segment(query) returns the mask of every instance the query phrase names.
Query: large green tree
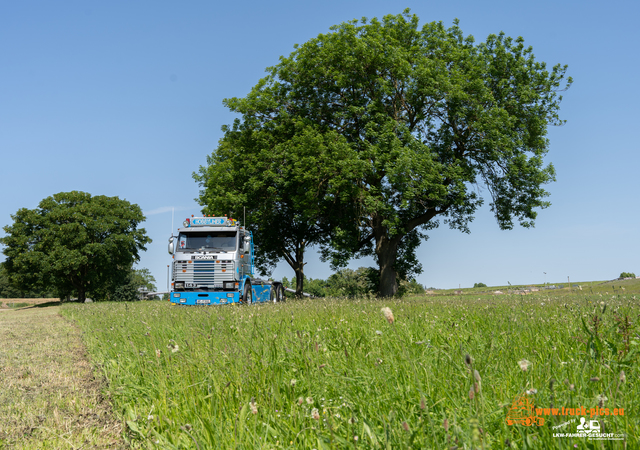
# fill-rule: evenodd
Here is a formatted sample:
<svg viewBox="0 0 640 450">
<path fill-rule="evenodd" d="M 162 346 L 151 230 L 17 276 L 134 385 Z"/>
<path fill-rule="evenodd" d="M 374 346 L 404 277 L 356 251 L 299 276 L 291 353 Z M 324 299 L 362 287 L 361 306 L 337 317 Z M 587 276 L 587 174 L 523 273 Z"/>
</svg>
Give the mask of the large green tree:
<svg viewBox="0 0 640 450">
<path fill-rule="evenodd" d="M 133 263 L 139 260 L 139 250 L 146 250 L 145 245 L 151 242 L 144 228 L 137 228 L 145 219 L 139 206 L 117 197 L 95 196 L 83 192 L 73 191 L 56 194 L 41 201 L 36 209 L 20 209 L 12 218 L 14 224 L 3 227 L 6 234 L 0 241 L 4 245 L 3 252 L 7 258 L 4 265 L 11 283 L 25 290 L 48 288 L 56 291 L 61 298 L 73 295 L 82 301 L 90 294 L 104 295 L 106 289 L 112 289 L 128 277 Z"/>
<path fill-rule="evenodd" d="M 522 38 L 513 39 L 500 33 L 477 45 L 472 36 L 465 36 L 456 22 L 449 29 L 436 21 L 420 27 L 418 18 L 407 11 L 400 15 L 343 23 L 298 47 L 289 57 L 283 57 L 244 99 L 227 101 L 229 108 L 243 116 L 239 124 L 269 134 L 272 122 L 291 120 L 324 135 L 339 135 L 349 147 L 344 159 L 357 168 L 351 173 L 338 175 L 358 189 L 342 207 L 353 215 L 350 220 L 332 221 L 331 246 L 325 254 L 339 267 L 349 258 L 372 254 L 378 263 L 381 296 L 396 295 L 400 278 L 408 279 L 421 270 L 414 251 L 427 232 L 442 221 L 452 228 L 467 232 L 475 211 L 483 204 L 482 189 L 489 194 L 491 208 L 501 229 L 511 229 L 516 222 L 525 227 L 533 226 L 538 210 L 550 206 L 544 186 L 555 179 L 554 167 L 543 160 L 548 151 L 547 128 L 564 123 L 558 115 L 562 92 L 573 80 L 565 78 L 566 66 L 556 65 L 550 68 L 535 59 L 531 47 L 526 47 Z"/>
</svg>

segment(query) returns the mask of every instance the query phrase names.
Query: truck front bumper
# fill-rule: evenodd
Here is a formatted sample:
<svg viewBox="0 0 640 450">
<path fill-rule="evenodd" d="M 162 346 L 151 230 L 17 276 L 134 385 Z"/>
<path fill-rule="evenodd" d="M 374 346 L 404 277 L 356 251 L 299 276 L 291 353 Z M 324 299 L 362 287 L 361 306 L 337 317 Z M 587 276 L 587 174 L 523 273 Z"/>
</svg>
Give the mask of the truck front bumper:
<svg viewBox="0 0 640 450">
<path fill-rule="evenodd" d="M 219 291 L 221 292 L 170 292 L 170 303 L 178 305 L 216 305 L 234 303 L 240 302 L 240 292 Z"/>
</svg>

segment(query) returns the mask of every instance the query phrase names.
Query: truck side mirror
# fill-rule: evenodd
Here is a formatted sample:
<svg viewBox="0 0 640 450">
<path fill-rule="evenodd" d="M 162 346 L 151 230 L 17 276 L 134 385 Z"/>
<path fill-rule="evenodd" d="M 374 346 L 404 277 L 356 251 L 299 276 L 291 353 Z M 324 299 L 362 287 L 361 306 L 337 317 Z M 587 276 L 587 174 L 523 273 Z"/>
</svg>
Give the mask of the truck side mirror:
<svg viewBox="0 0 640 450">
<path fill-rule="evenodd" d="M 249 236 L 245 236 L 244 240 L 243 249 L 244 253 L 246 254 L 250 253 L 251 247 L 251 240 Z"/>
<path fill-rule="evenodd" d="M 172 237 L 170 238 L 169 239 L 168 250 L 169 254 L 173 254 L 174 252 L 174 238 Z"/>
</svg>

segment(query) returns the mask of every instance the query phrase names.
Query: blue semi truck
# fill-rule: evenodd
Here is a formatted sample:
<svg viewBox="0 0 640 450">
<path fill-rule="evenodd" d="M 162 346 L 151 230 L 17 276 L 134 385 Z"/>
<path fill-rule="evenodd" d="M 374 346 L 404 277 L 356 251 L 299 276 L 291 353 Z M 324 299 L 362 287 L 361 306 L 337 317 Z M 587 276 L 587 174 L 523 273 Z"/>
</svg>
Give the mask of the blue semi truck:
<svg viewBox="0 0 640 450">
<path fill-rule="evenodd" d="M 171 236 L 169 240 L 169 253 L 173 255 L 170 297 L 170 302 L 178 305 L 213 305 L 235 303 L 251 304 L 255 302 L 278 302 L 284 300 L 284 288 L 280 282 L 259 279 L 255 277 L 253 236 L 251 232 L 238 224 L 236 220 L 225 217 L 190 217 L 183 222 L 183 227 L 179 228 L 177 236 Z"/>
</svg>

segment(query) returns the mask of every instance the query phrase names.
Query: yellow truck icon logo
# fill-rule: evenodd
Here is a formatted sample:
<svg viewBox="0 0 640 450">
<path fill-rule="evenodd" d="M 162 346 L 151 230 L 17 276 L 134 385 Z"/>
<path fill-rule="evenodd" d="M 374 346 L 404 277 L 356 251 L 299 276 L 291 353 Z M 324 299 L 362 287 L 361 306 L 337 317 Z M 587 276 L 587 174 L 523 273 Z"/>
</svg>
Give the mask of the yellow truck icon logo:
<svg viewBox="0 0 640 450">
<path fill-rule="evenodd" d="M 545 419 L 536 415 L 533 401 L 525 395 L 521 395 L 514 400 L 506 416 L 506 423 L 509 425 L 520 424 L 518 425 L 531 426 L 535 425 L 542 426 L 544 423 Z"/>
</svg>

